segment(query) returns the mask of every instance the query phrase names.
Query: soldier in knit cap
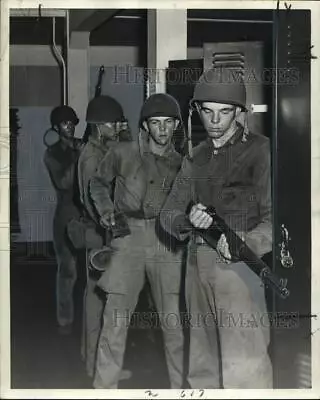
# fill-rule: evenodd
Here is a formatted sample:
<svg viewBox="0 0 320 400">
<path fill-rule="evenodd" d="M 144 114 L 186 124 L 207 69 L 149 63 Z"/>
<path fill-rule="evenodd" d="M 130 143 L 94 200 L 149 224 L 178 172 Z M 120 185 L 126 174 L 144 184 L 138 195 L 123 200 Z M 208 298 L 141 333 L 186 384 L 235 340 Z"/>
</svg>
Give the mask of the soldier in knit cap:
<svg viewBox="0 0 320 400">
<path fill-rule="evenodd" d="M 246 114 L 243 126 L 237 121 L 241 114 L 246 112 L 246 90 L 241 74 L 233 70 L 221 67 L 205 71 L 196 85 L 191 103 L 188 131 L 189 151 L 161 213 L 161 223 L 165 230 L 181 241 L 189 238 L 186 280 L 186 301 L 190 317 L 190 344 L 188 382 L 192 388 L 272 388 L 272 371 L 267 349 L 269 342 L 269 327 L 263 286 L 259 278 L 242 262 L 232 259 L 226 237 L 222 234 L 215 249 L 210 248 L 195 231 L 188 232 L 183 228 L 187 225 L 206 230 L 214 221 L 206 211 L 207 207 L 214 206 L 217 212 L 257 255 L 261 256 L 272 250 L 270 151 L 268 138 L 248 131 Z M 191 144 L 191 115 L 193 111 L 198 112 L 208 138 L 193 150 Z"/>
<path fill-rule="evenodd" d="M 147 276 L 150 285 L 156 308 L 159 314 L 163 335 L 168 371 L 172 388 L 181 388 L 183 378 L 183 333 L 179 326 L 179 301 L 181 266 L 182 257 L 180 249 L 174 247 L 160 229 L 157 218 L 181 165 L 181 156 L 176 152 L 172 143 L 173 135 L 181 120 L 179 105 L 173 97 L 165 94 L 154 94 L 147 99 L 141 111 L 139 140 L 128 143 L 120 143 L 106 154 L 90 184 L 91 196 L 100 217 L 101 225 L 112 232 L 112 242 L 113 254 L 97 284 L 106 293 L 106 299 L 103 318 L 103 324 L 98 346 L 96 371 L 94 382 L 94 388 L 117 388 L 123 360 L 130 318 L 136 306 Z M 127 228 L 127 234 L 121 234 L 117 228 L 119 219 Z M 140 320 L 145 325 L 153 322 Z M 114 194 L 112 188 L 114 179 L 115 185 Z M 139 319 L 134 321 L 139 324 Z"/>
</svg>

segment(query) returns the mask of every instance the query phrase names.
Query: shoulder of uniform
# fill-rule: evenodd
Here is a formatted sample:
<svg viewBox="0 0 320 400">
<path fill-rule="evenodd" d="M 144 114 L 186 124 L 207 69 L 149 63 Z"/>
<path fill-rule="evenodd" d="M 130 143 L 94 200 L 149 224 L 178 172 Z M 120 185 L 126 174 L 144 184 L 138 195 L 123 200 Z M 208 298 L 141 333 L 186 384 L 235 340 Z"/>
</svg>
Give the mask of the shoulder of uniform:
<svg viewBox="0 0 320 400">
<path fill-rule="evenodd" d="M 193 156 L 196 157 L 200 155 L 201 155 L 201 153 L 207 149 L 208 144 L 206 140 L 200 143 L 196 146 L 193 149 Z"/>
<path fill-rule="evenodd" d="M 55 144 L 50 146 L 45 150 L 44 157 L 45 158 L 49 158 L 53 157 L 57 149 L 57 145 Z"/>
<path fill-rule="evenodd" d="M 110 148 L 116 152 L 120 152 L 132 150 L 138 149 L 138 145 L 137 141 L 129 141 L 125 142 L 119 142 L 115 145 Z"/>
<path fill-rule="evenodd" d="M 181 160 L 182 162 L 183 157 L 174 147 L 171 153 L 170 153 L 172 157 L 178 160 Z"/>
<path fill-rule="evenodd" d="M 254 144 L 259 147 L 266 147 L 270 146 L 270 139 L 267 137 L 261 134 L 254 133 L 250 132 L 249 137 Z"/>
<path fill-rule="evenodd" d="M 92 146 L 90 142 L 86 142 L 88 143 L 85 143 L 81 149 L 81 154 L 85 154 L 88 150 L 88 148 L 90 148 Z"/>
<path fill-rule="evenodd" d="M 110 147 L 109 151 L 113 152 L 116 156 L 122 158 L 122 157 L 126 157 L 130 158 L 131 157 L 138 152 L 139 152 L 139 147 L 137 142 L 135 141 L 131 141 L 129 142 L 119 142 L 114 146 Z"/>
<path fill-rule="evenodd" d="M 193 163 L 200 166 L 208 162 L 209 159 L 211 158 L 210 147 L 207 140 L 204 140 L 204 141 L 200 143 L 195 147 L 193 149 Z"/>
<path fill-rule="evenodd" d="M 254 142 L 263 145 L 269 145 L 270 143 L 270 139 L 266 136 L 262 135 L 258 133 L 250 132 L 250 136 Z"/>
<path fill-rule="evenodd" d="M 170 161 L 171 166 L 174 168 L 180 169 L 182 162 L 183 156 L 178 152 L 175 149 L 169 152 L 168 158 Z"/>
<path fill-rule="evenodd" d="M 91 153 L 90 155 L 90 150 L 92 147 L 92 146 L 89 142 L 84 145 L 84 146 L 81 150 L 79 156 L 79 162 L 82 161 L 86 160 L 86 159 L 91 157 L 92 155 Z"/>
</svg>

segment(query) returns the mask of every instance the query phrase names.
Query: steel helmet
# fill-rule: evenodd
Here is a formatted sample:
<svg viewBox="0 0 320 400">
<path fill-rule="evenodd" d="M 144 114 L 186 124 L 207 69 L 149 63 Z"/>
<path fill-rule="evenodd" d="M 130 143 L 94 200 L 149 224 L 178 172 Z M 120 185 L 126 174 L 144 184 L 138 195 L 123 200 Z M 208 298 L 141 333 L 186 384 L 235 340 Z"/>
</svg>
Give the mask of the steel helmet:
<svg viewBox="0 0 320 400">
<path fill-rule="evenodd" d="M 144 121 L 151 117 L 161 116 L 172 117 L 179 119 L 182 122 L 180 107 L 176 99 L 168 94 L 162 93 L 158 93 L 150 96 L 145 102 L 141 110 L 140 117 L 140 127 Z"/>
<path fill-rule="evenodd" d="M 120 104 L 113 98 L 109 96 L 104 95 L 95 98 L 90 101 L 87 108 L 86 117 L 86 123 L 100 123 L 113 122 L 120 121 L 123 117 L 123 110 Z"/>
<path fill-rule="evenodd" d="M 63 106 L 59 106 L 53 109 L 51 113 L 50 119 L 52 127 L 57 126 L 62 122 L 65 121 L 70 121 L 74 123 L 75 126 L 76 125 L 80 122 L 75 112 L 71 107 L 64 105 Z"/>
<path fill-rule="evenodd" d="M 191 105 L 197 102 L 213 102 L 225 104 L 229 104 L 241 107 L 242 111 L 247 111 L 246 104 L 246 91 L 241 71 L 225 67 L 215 67 L 204 72 L 199 79 L 195 87 L 193 97 L 191 101 Z"/>
</svg>

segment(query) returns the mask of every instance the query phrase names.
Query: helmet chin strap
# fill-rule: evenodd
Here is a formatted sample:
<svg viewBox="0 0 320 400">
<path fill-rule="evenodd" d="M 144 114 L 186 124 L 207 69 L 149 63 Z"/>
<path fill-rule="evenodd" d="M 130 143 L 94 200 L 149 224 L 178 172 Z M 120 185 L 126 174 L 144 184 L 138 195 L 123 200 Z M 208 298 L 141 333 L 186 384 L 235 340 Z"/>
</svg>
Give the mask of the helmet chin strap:
<svg viewBox="0 0 320 400">
<path fill-rule="evenodd" d="M 101 131 L 98 124 L 96 124 L 96 128 L 98 135 L 97 134 L 98 138 L 98 141 L 101 142 L 102 136 Z"/>
<path fill-rule="evenodd" d="M 109 139 L 104 135 L 102 134 L 98 124 L 96 124 L 96 128 L 98 133 L 98 141 L 104 145 L 106 145 L 106 142 L 108 142 L 108 140 L 112 140 L 110 137 Z M 115 142 L 116 141 L 119 141 L 119 134 L 117 131 L 115 136 L 116 138 Z"/>
<path fill-rule="evenodd" d="M 244 128 L 242 138 L 242 142 L 246 142 L 247 140 L 248 135 L 249 135 L 248 118 L 248 114 L 245 110 L 244 121 Z"/>
<path fill-rule="evenodd" d="M 193 111 L 196 109 L 191 100 L 189 103 L 189 110 L 187 128 L 187 132 L 188 150 L 188 157 L 191 161 L 193 159 L 193 155 L 192 136 L 192 123 L 191 123 Z"/>
</svg>

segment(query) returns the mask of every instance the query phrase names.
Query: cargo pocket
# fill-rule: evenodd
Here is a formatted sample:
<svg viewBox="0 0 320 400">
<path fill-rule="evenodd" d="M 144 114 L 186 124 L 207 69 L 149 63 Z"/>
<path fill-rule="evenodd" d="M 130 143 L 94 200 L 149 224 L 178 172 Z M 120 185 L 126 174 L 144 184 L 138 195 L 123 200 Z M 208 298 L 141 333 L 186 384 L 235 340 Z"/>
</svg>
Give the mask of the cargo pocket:
<svg viewBox="0 0 320 400">
<path fill-rule="evenodd" d="M 179 294 L 181 290 L 181 281 L 182 267 L 181 258 L 180 261 L 177 258 L 177 262 L 171 262 L 170 264 L 166 265 L 166 267 L 161 269 L 160 273 L 161 275 L 161 281 L 163 289 L 163 293 L 170 294 Z"/>
<path fill-rule="evenodd" d="M 130 235 L 123 238 L 117 238 L 111 241 L 111 246 L 114 251 L 111 257 L 110 262 L 97 284 L 101 288 L 107 293 L 120 294 L 125 295 L 131 293 L 141 282 L 144 278 L 142 265 L 137 254 L 130 253 L 130 249 L 132 246 Z"/>
</svg>

